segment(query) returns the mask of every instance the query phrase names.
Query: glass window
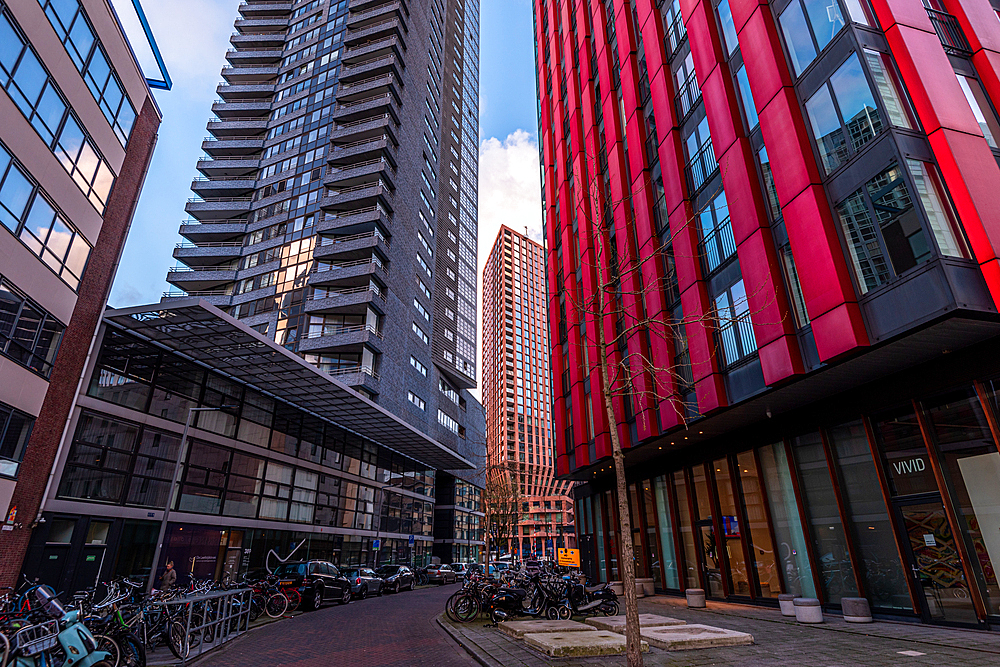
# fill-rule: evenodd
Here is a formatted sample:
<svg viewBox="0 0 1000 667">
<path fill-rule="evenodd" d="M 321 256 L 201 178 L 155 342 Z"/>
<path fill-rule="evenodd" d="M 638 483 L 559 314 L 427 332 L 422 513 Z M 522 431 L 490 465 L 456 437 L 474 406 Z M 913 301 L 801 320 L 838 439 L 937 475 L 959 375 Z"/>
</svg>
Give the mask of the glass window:
<svg viewBox="0 0 1000 667">
<path fill-rule="evenodd" d="M 760 449 L 759 454 L 776 543 L 776 553 L 784 584 L 784 592 L 805 597 L 816 597 L 816 593 L 805 539 L 784 444 L 780 442 Z"/>
<path fill-rule="evenodd" d="M 970 254 L 963 232 L 947 197 L 934 165 L 907 158 L 907 164 L 914 183 L 914 188 L 919 196 L 930 227 L 937 243 L 940 254 L 947 256 L 969 258 Z"/>
<path fill-rule="evenodd" d="M 679 532 L 683 549 L 684 559 L 684 573 L 683 584 L 685 588 L 697 588 L 701 587 L 698 571 L 699 567 L 696 549 L 695 537 L 690 505 L 688 490 L 683 471 L 675 471 L 672 476 L 672 480 L 676 496 L 679 521 Z"/>
<path fill-rule="evenodd" d="M 805 104 L 807 112 L 824 169 L 829 173 L 835 170 L 849 158 L 843 131 L 829 89 L 823 85 Z"/>
<path fill-rule="evenodd" d="M 24 216 L 25 210 L 34 190 L 34 186 L 16 164 L 10 164 L 0 186 L 0 203 L 2 207 L 0 211 L 0 220 L 15 234 Z"/>
<path fill-rule="evenodd" d="M 845 25 L 839 5 L 836 1 L 826 0 L 803 0 L 810 25 L 820 52 Z"/>
<path fill-rule="evenodd" d="M 801 74 L 804 70 L 815 58 L 817 54 L 817 50 L 810 34 L 802 7 L 798 0 L 792 0 L 779 17 L 779 21 L 793 67 L 796 75 Z"/>
<path fill-rule="evenodd" d="M 877 443 L 882 454 L 891 494 L 897 496 L 934 492 L 938 490 L 921 431 L 912 407 L 908 405 L 897 410 L 874 416 L 872 421 Z"/>
<path fill-rule="evenodd" d="M 653 481 L 656 509 L 659 531 L 661 558 L 665 577 L 664 587 L 668 589 L 680 589 L 680 575 L 677 566 L 670 508 L 670 491 L 667 479 L 663 476 L 658 476 Z"/>
<path fill-rule="evenodd" d="M 729 209 L 726 198 L 725 192 L 720 190 L 719 194 L 699 213 L 699 222 L 702 240 L 705 273 L 709 274 L 720 268 L 721 264 L 736 254 L 736 245 L 730 221 Z"/>
<path fill-rule="evenodd" d="M 899 557 L 893 530 L 863 423 L 858 421 L 829 429 L 828 436 L 838 464 L 841 491 L 847 515 L 853 529 L 852 533 L 860 561 L 866 592 L 873 607 L 903 610 L 912 608 L 905 572 Z"/>
<path fill-rule="evenodd" d="M 727 559 L 733 595 L 750 596 L 751 592 L 749 573 L 743 546 L 743 528 L 736 500 L 737 495 L 730 472 L 728 458 L 717 459 L 713 464 L 716 486 L 718 493 L 720 512 L 720 523 L 722 530 L 722 539 Z"/>
<path fill-rule="evenodd" d="M 998 140 L 1000 140 L 1000 126 L 988 98 L 978 80 L 956 73 L 957 79 L 989 146 L 993 149 L 998 149 Z"/>
<path fill-rule="evenodd" d="M 718 15 L 722 30 L 723 43 L 727 50 L 727 54 L 731 56 L 735 50 L 739 47 L 736 28 L 729 4 L 729 0 L 721 0 L 717 7 Z"/>
<path fill-rule="evenodd" d="M 743 502 L 748 521 L 744 535 L 744 539 L 748 540 L 748 545 L 757 575 L 761 596 L 775 598 L 781 593 L 780 574 L 777 568 L 775 553 L 768 524 L 767 509 L 753 451 L 747 451 L 737 455 L 737 472 L 739 476 Z"/>
<path fill-rule="evenodd" d="M 716 297 L 715 302 L 719 342 L 727 367 L 758 351 L 753 329 L 750 310 L 743 280 L 741 279 Z"/>
<path fill-rule="evenodd" d="M 0 403 L 0 476 L 16 477 L 28 442 L 35 419 L 31 416 L 5 404 Z"/>
<path fill-rule="evenodd" d="M 864 49 L 864 54 L 877 89 L 890 122 L 895 126 L 907 129 L 913 129 L 917 127 L 917 123 L 907 98 L 904 92 L 905 88 L 889 55 L 868 49 Z"/>
<path fill-rule="evenodd" d="M 846 537 L 830 475 L 821 435 L 817 432 L 793 438 L 793 446 L 808 518 L 812 529 L 812 538 L 818 560 L 822 583 L 827 602 L 835 604 L 843 597 L 857 597 L 858 591 L 855 574 L 847 544 Z"/>
<path fill-rule="evenodd" d="M 788 283 L 789 295 L 796 321 L 797 327 L 802 328 L 809 324 L 810 320 L 806 306 L 799 277 L 790 245 L 786 243 L 779 251 L 781 257 L 783 272 Z"/>
<path fill-rule="evenodd" d="M 751 132 L 758 126 L 759 122 L 758 116 L 744 64 L 742 64 L 736 74 L 737 82 L 739 87 L 741 104 L 748 127 Z"/>
</svg>

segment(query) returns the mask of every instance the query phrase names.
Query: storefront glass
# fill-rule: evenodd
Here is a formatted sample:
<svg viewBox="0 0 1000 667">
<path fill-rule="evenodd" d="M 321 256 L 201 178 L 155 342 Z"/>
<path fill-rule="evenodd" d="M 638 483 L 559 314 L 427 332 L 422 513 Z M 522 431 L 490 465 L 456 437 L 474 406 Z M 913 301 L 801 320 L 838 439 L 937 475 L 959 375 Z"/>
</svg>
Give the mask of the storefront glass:
<svg viewBox="0 0 1000 667">
<path fill-rule="evenodd" d="M 594 519 L 596 526 L 597 562 L 597 571 L 600 582 L 608 582 L 607 573 L 605 565 L 607 562 L 605 558 L 605 539 L 603 515 L 601 504 L 601 496 L 594 496 L 589 499 L 593 507 Z"/>
<path fill-rule="evenodd" d="M 645 542 L 648 548 L 649 556 L 649 576 L 654 579 L 654 587 L 663 588 L 661 566 L 661 556 L 656 534 L 657 523 L 656 518 L 656 510 L 653 495 L 653 480 L 647 480 L 642 484 L 643 490 L 642 495 L 645 526 Z"/>
<path fill-rule="evenodd" d="M 821 435 L 816 432 L 794 438 L 792 442 L 814 546 L 816 553 L 826 602 L 836 604 L 844 597 L 856 597 L 858 593 L 856 579 L 834 490 L 830 476 Z"/>
<path fill-rule="evenodd" d="M 677 471 L 672 474 L 679 519 L 679 532 L 683 548 L 684 562 L 684 588 L 700 588 L 699 568 L 693 524 L 690 508 L 690 502 L 686 482 L 683 471 Z"/>
<path fill-rule="evenodd" d="M 721 557 L 715 532 L 712 508 L 712 498 L 705 467 L 697 464 L 692 470 L 692 475 L 697 511 L 696 539 L 701 553 L 704 578 L 707 586 L 706 594 L 712 597 L 723 597 L 725 593 L 722 581 L 723 575 Z"/>
<path fill-rule="evenodd" d="M 784 592 L 805 597 L 817 597 L 805 539 L 784 444 L 780 442 L 760 449 L 759 454 L 776 543 L 778 562 L 784 581 Z"/>
<path fill-rule="evenodd" d="M 835 454 L 840 472 L 841 491 L 862 571 L 866 592 L 873 607 L 903 610 L 912 609 L 912 603 L 892 528 L 863 422 L 859 420 L 830 429 L 828 433 L 831 447 Z"/>
<path fill-rule="evenodd" d="M 994 563 L 1000 564 L 1000 455 L 995 444 L 981 403 L 972 387 L 937 398 L 924 405 L 942 460 L 944 473 L 948 476 L 961 527 L 972 547 L 971 560 L 972 569 L 982 591 L 989 614 L 1000 615 L 1000 593 Z"/>
<path fill-rule="evenodd" d="M 664 587 L 670 589 L 680 589 L 680 579 L 675 556 L 675 549 L 669 499 L 669 489 L 665 476 L 658 476 L 653 481 L 655 495 L 656 509 L 659 528 L 661 558 L 663 563 L 664 581 Z"/>
<path fill-rule="evenodd" d="M 737 454 L 737 463 L 744 506 L 747 515 L 749 532 L 744 532 L 753 559 L 762 597 L 777 597 L 781 592 L 781 587 L 762 491 L 755 458 L 753 452 L 749 451 Z"/>
<path fill-rule="evenodd" d="M 723 458 L 715 461 L 713 465 L 720 510 L 720 523 L 722 530 L 722 541 L 728 566 L 733 595 L 751 596 L 751 586 L 742 539 L 743 527 L 738 506 L 730 472 L 728 459 Z"/>
<path fill-rule="evenodd" d="M 651 576 L 645 546 L 645 536 L 642 526 L 642 512 L 638 496 L 638 487 L 635 483 L 628 486 L 628 492 L 630 512 L 630 525 L 633 537 L 634 576 L 638 578 L 647 578 Z"/>
<path fill-rule="evenodd" d="M 928 460 L 927 449 L 911 404 L 896 410 L 873 417 L 872 421 L 877 443 L 883 457 L 885 473 L 889 483 L 891 493 L 894 497 L 926 493 L 938 493 L 938 488 L 931 465 Z"/>
</svg>

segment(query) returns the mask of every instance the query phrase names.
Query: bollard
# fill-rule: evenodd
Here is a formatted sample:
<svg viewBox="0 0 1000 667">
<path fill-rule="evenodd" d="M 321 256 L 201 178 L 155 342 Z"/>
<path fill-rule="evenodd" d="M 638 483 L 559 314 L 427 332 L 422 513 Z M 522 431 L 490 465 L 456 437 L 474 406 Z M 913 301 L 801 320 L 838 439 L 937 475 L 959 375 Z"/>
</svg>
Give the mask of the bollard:
<svg viewBox="0 0 1000 667">
<path fill-rule="evenodd" d="M 793 602 L 796 596 L 792 594 L 780 594 L 778 597 L 780 609 L 782 616 L 793 617 L 795 616 L 795 608 Z"/>
<path fill-rule="evenodd" d="M 689 609 L 690 608 L 706 608 L 706 601 L 704 589 L 687 589 L 685 592 Z"/>
<path fill-rule="evenodd" d="M 819 600 L 814 598 L 795 598 L 793 602 L 794 606 L 796 619 L 799 623 L 814 624 L 823 622 L 823 612 Z"/>
<path fill-rule="evenodd" d="M 868 600 L 865 598 L 845 598 L 841 599 L 844 621 L 851 623 L 872 623 L 873 621 Z"/>
</svg>

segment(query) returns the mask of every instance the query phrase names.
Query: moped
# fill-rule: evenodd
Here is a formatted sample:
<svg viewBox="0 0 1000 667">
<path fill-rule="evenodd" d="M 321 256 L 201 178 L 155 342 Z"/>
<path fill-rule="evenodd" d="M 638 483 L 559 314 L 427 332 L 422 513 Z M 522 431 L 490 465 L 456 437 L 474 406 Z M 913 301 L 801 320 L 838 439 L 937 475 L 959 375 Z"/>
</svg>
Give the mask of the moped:
<svg viewBox="0 0 1000 667">
<path fill-rule="evenodd" d="M 9 625 L 14 631 L 12 641 L 0 632 L 3 658 L 0 663 L 4 667 L 113 667 L 107 652 L 98 650 L 98 643 L 92 634 L 78 618 L 79 610 L 66 612 L 53 593 L 43 586 L 39 586 L 34 592 L 41 609 L 32 613 L 28 618 L 15 620 Z"/>
</svg>

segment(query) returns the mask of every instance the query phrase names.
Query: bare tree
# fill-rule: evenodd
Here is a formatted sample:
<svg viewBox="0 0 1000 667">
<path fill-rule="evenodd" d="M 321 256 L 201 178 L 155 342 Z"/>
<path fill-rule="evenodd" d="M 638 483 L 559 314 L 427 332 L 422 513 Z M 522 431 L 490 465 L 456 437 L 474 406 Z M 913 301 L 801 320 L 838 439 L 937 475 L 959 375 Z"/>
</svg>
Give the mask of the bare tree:
<svg viewBox="0 0 1000 667">
<path fill-rule="evenodd" d="M 488 462 L 484 471 L 484 481 L 483 504 L 485 516 L 485 527 L 487 560 L 488 564 L 492 542 L 498 551 L 503 544 L 509 548 L 512 541 L 516 538 L 523 499 L 518 481 L 519 467 L 516 462 L 501 460 Z"/>
<path fill-rule="evenodd" d="M 608 187 L 602 181 L 597 161 L 589 158 L 584 163 L 591 177 L 584 174 L 582 179 L 589 187 L 588 198 L 582 199 L 575 211 L 580 227 L 590 232 L 591 247 L 578 250 L 580 268 L 589 272 L 595 289 L 571 305 L 586 324 L 583 345 L 593 345 L 597 352 L 596 369 L 599 375 L 612 452 L 619 523 L 620 568 L 625 601 L 626 654 L 629 667 L 639 667 L 643 664 L 635 582 L 635 558 L 623 453 L 614 407 L 614 399 L 627 400 L 634 406 L 638 398 L 656 405 L 666 400 L 685 426 L 694 415 L 680 388 L 689 386 L 692 368 L 655 362 L 648 342 L 658 339 L 666 341 L 671 351 L 684 332 L 700 325 L 713 333 L 720 348 L 727 337 L 753 337 L 751 317 L 760 325 L 759 315 L 776 295 L 748 289 L 746 300 L 724 309 L 713 307 L 709 312 L 689 315 L 672 322 L 666 313 L 646 314 L 647 297 L 658 291 L 664 294 L 671 280 L 667 250 L 680 233 L 691 233 L 697 217 L 692 217 L 672 231 L 670 239 L 652 248 L 637 249 L 630 227 L 612 236 L 610 213 L 620 204 L 630 211 L 634 192 L 626 192 L 620 201 L 613 201 Z M 749 301 L 760 295 L 764 302 L 757 299 L 757 308 L 751 313 Z M 639 308 L 625 308 L 622 302 L 627 299 L 637 303 Z M 647 427 L 648 411 L 643 410 L 640 418 Z M 703 249 L 699 243 L 697 261 L 702 262 Z M 732 239 L 731 227 L 722 230 Z M 583 369 L 585 374 L 592 373 L 589 367 Z"/>
</svg>

